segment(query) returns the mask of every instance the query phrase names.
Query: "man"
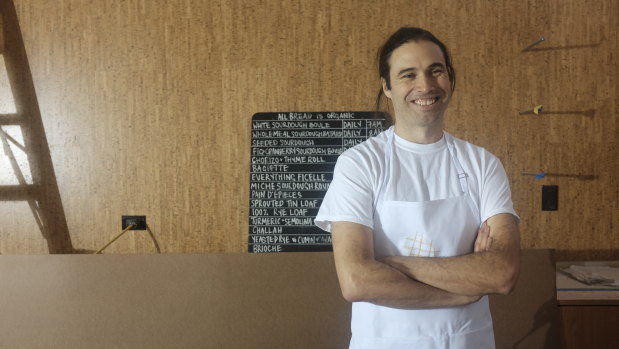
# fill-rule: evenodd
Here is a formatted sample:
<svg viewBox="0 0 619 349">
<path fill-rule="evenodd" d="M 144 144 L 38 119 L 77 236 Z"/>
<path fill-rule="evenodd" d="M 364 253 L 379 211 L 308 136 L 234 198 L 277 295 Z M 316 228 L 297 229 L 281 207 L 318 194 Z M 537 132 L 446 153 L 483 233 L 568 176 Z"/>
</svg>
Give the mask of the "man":
<svg viewBox="0 0 619 349">
<path fill-rule="evenodd" d="M 444 115 L 455 87 L 455 73 L 446 47 L 428 31 L 417 28 L 401 28 L 389 38 L 379 53 L 379 70 L 384 94 L 390 102 L 394 113 L 394 125 L 384 132 L 345 152 L 338 159 L 333 179 L 316 219 L 316 225 L 331 232 L 336 267 L 343 295 L 353 303 L 351 348 L 494 348 L 493 328 L 486 294 L 509 294 L 517 279 L 519 262 L 519 242 L 518 219 L 512 206 L 510 190 L 505 172 L 499 160 L 484 149 L 453 137 L 443 129 Z"/>
</svg>

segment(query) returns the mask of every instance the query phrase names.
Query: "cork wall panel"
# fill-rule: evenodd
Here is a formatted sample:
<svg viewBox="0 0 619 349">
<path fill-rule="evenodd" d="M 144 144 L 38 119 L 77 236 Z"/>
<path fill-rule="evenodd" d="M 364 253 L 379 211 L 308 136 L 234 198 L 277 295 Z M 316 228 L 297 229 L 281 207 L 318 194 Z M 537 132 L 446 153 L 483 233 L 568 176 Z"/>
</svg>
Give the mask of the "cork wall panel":
<svg viewBox="0 0 619 349">
<path fill-rule="evenodd" d="M 586 1 L 471 1 L 455 6 L 453 1 L 290 1 L 107 0 L 98 2 L 13 0 L 40 111 L 73 250 L 86 252 L 98 249 L 120 230 L 120 215 L 145 214 L 163 253 L 246 252 L 249 191 L 250 117 L 257 112 L 340 110 L 372 110 L 379 83 L 375 71 L 375 51 L 386 37 L 400 26 L 413 25 L 430 29 L 450 47 L 458 75 L 458 84 L 447 118 L 447 128 L 452 134 L 483 146 L 501 158 L 510 177 L 515 206 L 521 217 L 522 247 L 559 249 L 558 258 L 618 258 L 619 196 L 617 149 L 617 17 L 619 6 L 616 1 L 604 0 L 592 4 Z M 48 246 L 24 201 L 1 199 L 0 253 L 49 253 Z M 155 245 L 145 232 L 129 232 L 107 249 L 105 253 L 153 253 Z M 541 185 L 560 185 L 559 211 L 541 212 Z M 567 175 L 535 179 L 520 172 L 542 172 Z M 541 116 L 518 114 L 539 104 L 545 105 Z M 542 36 L 547 40 L 525 52 L 521 50 Z"/>
</svg>

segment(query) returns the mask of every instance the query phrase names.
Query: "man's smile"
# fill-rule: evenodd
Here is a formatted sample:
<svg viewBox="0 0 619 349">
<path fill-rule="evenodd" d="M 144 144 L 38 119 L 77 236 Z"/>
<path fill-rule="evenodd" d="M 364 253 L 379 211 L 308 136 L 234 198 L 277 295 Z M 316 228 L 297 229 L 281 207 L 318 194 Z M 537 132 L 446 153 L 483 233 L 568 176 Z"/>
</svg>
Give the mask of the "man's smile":
<svg viewBox="0 0 619 349">
<path fill-rule="evenodd" d="M 431 105 L 437 102 L 441 98 L 439 97 L 436 97 L 432 98 L 421 98 L 412 100 L 413 103 L 422 106 L 426 106 Z"/>
</svg>

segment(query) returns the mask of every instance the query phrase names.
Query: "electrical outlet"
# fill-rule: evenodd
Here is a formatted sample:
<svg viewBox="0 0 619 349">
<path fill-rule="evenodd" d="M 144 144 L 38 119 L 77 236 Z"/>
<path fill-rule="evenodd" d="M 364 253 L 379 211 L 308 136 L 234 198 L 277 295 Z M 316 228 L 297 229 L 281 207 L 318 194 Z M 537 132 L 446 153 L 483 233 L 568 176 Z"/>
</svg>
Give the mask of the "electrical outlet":
<svg viewBox="0 0 619 349">
<path fill-rule="evenodd" d="M 122 230 L 126 229 L 129 225 L 135 225 L 129 230 L 146 230 L 146 216 L 122 216 Z"/>
</svg>

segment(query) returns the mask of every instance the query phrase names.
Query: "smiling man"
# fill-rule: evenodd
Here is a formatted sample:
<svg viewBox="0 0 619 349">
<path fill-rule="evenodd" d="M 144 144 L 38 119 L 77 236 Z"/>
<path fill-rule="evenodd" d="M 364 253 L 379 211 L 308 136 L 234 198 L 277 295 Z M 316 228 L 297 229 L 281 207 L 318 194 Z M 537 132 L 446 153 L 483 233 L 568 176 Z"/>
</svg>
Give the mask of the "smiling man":
<svg viewBox="0 0 619 349">
<path fill-rule="evenodd" d="M 332 182 L 322 204 L 315 222 L 319 227 L 331 232 L 337 273 L 344 297 L 353 303 L 351 348 L 495 348 L 487 294 L 509 294 L 518 277 L 519 255 L 518 218 L 513 208 L 507 177 L 499 160 L 484 149 L 453 137 L 444 130 L 444 117 L 455 87 L 455 74 L 447 48 L 428 31 L 418 28 L 401 28 L 390 37 L 379 51 L 379 73 L 382 86 L 379 97 L 387 96 L 393 110 L 393 125 L 384 132 L 345 152 L 339 157 Z"/>
</svg>

